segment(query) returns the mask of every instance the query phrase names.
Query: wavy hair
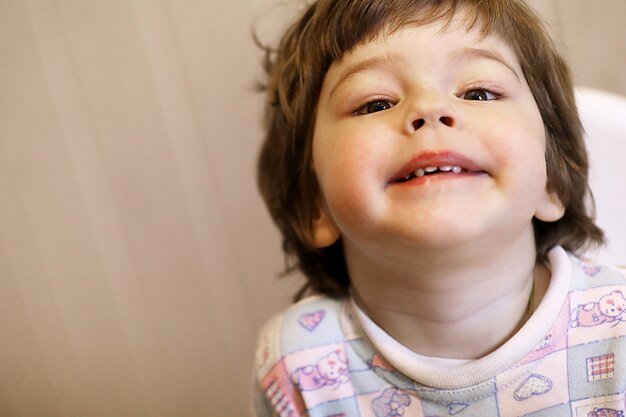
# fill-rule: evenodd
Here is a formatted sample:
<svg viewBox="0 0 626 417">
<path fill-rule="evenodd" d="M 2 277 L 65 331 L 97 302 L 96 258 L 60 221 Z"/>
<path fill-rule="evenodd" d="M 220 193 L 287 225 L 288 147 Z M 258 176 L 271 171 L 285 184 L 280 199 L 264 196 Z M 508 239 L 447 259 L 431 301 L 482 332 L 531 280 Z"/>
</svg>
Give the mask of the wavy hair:
<svg viewBox="0 0 626 417">
<path fill-rule="evenodd" d="M 419 26 L 442 21 L 448 25 L 455 15 L 463 18 L 468 30 L 477 26 L 484 36 L 495 34 L 505 41 L 515 52 L 543 119 L 547 137 L 546 156 L 548 190 L 556 193 L 566 209 L 561 220 L 548 223 L 533 219 L 538 260 L 544 260 L 551 247 L 562 245 L 566 250 L 576 253 L 593 244 L 603 244 L 604 234 L 595 224 L 589 209 L 594 207 L 588 184 L 588 160 L 584 144 L 582 126 L 577 112 L 570 73 L 542 22 L 522 0 L 318 0 L 306 8 L 302 14 L 285 32 L 276 48 L 262 47 L 265 52 L 264 68 L 267 76 L 263 88 L 266 93 L 264 120 L 265 138 L 259 155 L 257 176 L 259 189 L 272 217 L 282 234 L 288 270 L 299 268 L 307 278 L 307 282 L 295 299 L 308 292 L 339 296 L 346 293 L 350 285 L 341 240 L 326 248 L 313 248 L 308 240 L 321 192 L 312 165 L 312 143 L 316 106 L 325 75 L 330 65 L 357 46 L 410 25 Z"/>
</svg>

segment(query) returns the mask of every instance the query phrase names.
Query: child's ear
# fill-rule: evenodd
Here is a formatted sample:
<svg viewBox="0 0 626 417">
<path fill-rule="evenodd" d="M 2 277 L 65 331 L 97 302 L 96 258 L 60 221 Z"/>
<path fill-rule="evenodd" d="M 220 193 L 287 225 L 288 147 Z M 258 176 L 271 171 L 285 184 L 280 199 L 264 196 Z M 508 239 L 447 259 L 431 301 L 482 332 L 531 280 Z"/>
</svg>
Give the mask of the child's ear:
<svg viewBox="0 0 626 417">
<path fill-rule="evenodd" d="M 562 203 L 556 193 L 552 192 L 546 191 L 543 196 L 538 205 L 537 209 L 535 213 L 535 217 L 539 220 L 546 222 L 553 222 L 557 221 L 563 217 L 565 209 Z"/>
<path fill-rule="evenodd" d="M 340 235 L 339 229 L 325 207 L 321 207 L 318 205 L 316 216 L 313 220 L 310 233 L 310 243 L 317 248 L 323 248 L 331 245 L 336 242 Z"/>
</svg>

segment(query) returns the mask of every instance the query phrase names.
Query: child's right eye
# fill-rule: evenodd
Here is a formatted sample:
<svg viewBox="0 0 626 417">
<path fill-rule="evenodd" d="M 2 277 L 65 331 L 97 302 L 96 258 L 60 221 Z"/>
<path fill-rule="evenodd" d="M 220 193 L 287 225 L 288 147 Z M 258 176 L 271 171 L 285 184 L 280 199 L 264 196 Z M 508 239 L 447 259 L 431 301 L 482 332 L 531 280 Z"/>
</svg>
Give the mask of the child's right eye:
<svg viewBox="0 0 626 417">
<path fill-rule="evenodd" d="M 355 110 L 354 114 L 359 115 L 364 115 L 381 111 L 386 110 L 391 108 L 395 105 L 388 100 L 377 99 L 369 102 Z"/>
</svg>

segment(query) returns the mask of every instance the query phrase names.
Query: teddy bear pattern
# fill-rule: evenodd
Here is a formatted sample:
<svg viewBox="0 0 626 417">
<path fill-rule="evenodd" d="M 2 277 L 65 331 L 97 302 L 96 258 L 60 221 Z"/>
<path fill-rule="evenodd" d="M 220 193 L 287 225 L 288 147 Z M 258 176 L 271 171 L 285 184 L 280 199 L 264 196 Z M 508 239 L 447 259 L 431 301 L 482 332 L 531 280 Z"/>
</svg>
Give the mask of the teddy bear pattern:
<svg viewBox="0 0 626 417">
<path fill-rule="evenodd" d="M 596 408 L 588 414 L 588 417 L 624 417 L 623 411 L 609 408 Z"/>
<path fill-rule="evenodd" d="M 337 386 L 349 380 L 347 361 L 342 350 L 336 350 L 324 356 L 318 360 L 315 365 L 307 365 L 296 369 L 291 375 L 292 380 L 301 391 L 307 391 L 319 389 L 328 386 Z"/>
<path fill-rule="evenodd" d="M 626 311 L 626 300 L 621 291 L 614 291 L 609 294 L 603 296 L 596 302 L 591 302 L 586 304 L 580 305 L 572 312 L 571 327 L 590 327 L 599 325 L 607 322 L 626 321 L 626 317 L 622 314 Z"/>
</svg>

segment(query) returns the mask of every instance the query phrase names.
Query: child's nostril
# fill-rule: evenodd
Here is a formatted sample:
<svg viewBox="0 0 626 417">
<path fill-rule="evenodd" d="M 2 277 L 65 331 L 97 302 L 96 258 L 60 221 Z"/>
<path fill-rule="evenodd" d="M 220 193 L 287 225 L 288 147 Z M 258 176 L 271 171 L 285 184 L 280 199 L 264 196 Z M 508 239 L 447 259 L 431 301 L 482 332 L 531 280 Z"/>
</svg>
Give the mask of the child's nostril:
<svg viewBox="0 0 626 417">
<path fill-rule="evenodd" d="M 413 121 L 413 126 L 415 130 L 417 130 L 423 126 L 425 122 L 424 119 L 420 119 Z"/>
<path fill-rule="evenodd" d="M 446 116 L 442 116 L 439 120 L 440 122 L 449 127 L 453 127 L 454 125 L 454 119 L 450 117 Z"/>
</svg>

